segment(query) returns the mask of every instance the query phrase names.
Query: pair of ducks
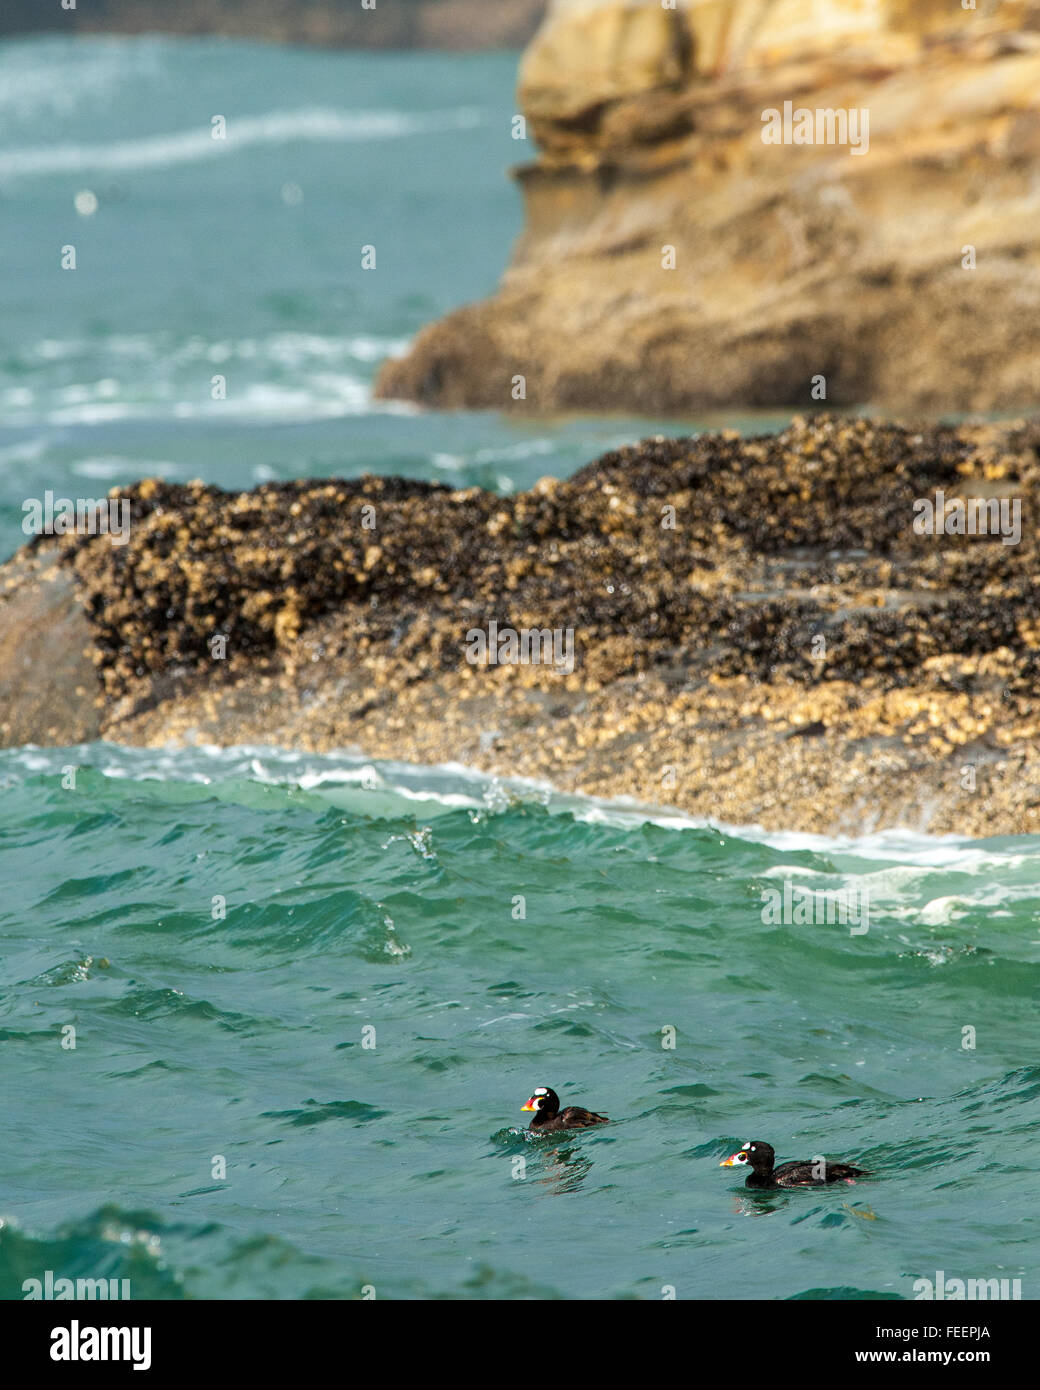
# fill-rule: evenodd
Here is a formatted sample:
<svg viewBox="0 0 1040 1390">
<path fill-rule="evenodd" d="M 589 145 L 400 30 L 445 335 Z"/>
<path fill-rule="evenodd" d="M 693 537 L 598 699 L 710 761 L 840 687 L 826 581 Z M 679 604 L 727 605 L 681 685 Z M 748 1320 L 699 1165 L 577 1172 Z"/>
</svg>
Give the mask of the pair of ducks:
<svg viewBox="0 0 1040 1390">
<path fill-rule="evenodd" d="M 867 1176 L 866 1172 L 851 1165 L 820 1160 L 790 1162 L 775 1166 L 775 1152 L 772 1146 L 762 1141 L 747 1141 L 738 1152 L 723 1160 L 720 1166 L 733 1167 L 750 1165 L 751 1171 L 744 1186 L 761 1189 L 815 1186 Z M 537 1133 L 586 1128 L 610 1122 L 608 1117 L 572 1105 L 561 1110 L 559 1096 L 549 1087 L 538 1087 L 521 1110 L 534 1113 L 529 1128 Z"/>
</svg>

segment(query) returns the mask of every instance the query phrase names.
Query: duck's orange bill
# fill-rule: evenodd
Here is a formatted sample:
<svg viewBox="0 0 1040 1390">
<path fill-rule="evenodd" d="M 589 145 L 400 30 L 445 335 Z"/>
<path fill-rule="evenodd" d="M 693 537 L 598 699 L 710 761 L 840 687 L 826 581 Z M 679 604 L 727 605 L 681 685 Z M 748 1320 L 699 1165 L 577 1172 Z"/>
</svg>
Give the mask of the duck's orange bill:
<svg viewBox="0 0 1040 1390">
<path fill-rule="evenodd" d="M 521 1107 L 522 1111 L 535 1111 L 534 1097 L 531 1097 L 525 1105 Z"/>
<path fill-rule="evenodd" d="M 736 1154 L 732 1155 L 721 1162 L 719 1166 L 736 1166 L 738 1160 L 741 1156 L 742 1150 Z"/>
</svg>

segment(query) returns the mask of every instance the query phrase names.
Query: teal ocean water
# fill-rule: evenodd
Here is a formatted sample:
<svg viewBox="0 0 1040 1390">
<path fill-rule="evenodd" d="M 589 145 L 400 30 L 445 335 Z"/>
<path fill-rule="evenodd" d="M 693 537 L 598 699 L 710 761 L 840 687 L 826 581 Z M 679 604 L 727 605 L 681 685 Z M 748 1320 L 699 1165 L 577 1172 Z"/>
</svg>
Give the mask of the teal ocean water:
<svg viewBox="0 0 1040 1390">
<path fill-rule="evenodd" d="M 1035 1223 L 1040 1068 L 1040 841 L 932 839 L 907 829 L 852 841 L 715 826 L 708 818 L 582 801 L 470 774 L 263 749 L 129 750 L 96 746 L 0 751 L 0 1298 L 20 1298 L 29 1278 L 129 1278 L 134 1298 L 460 1297 L 911 1298 L 919 1278 L 1020 1278 L 1023 1298 L 1040 1289 Z M 521 218 L 505 169 L 525 154 L 510 137 L 516 56 L 311 54 L 244 44 L 150 40 L 0 44 L 0 199 L 6 306 L 0 326 L 0 556 L 20 544 L 21 501 L 49 490 L 87 496 L 149 474 L 242 487 L 273 478 L 391 472 L 506 489 L 569 472 L 607 448 L 661 428 L 693 429 L 710 421 L 508 420 L 487 413 L 428 416 L 369 398 L 376 367 L 432 317 L 494 288 Z M 719 1160 L 749 1138 L 771 1141 L 781 1160 L 827 1154 L 871 1169 L 869 1180 L 840 1189 L 752 1196 Z M 869 927 L 763 922 L 763 893 L 788 884 L 869 896 Z M 602 1131 L 531 1139 L 519 1108 L 538 1084 L 612 1116 Z M 377 246 L 377 271 L 361 271 L 361 247 Z M 214 115 L 227 118 L 227 142 L 209 138 Z M 213 375 L 227 377 L 227 400 L 210 399 Z M 78 269 L 60 270 L 61 247 L 72 244 Z"/>
<path fill-rule="evenodd" d="M 274 479 L 390 473 L 510 490 L 577 468 L 608 449 L 658 428 L 692 428 L 697 422 L 601 420 L 522 421 L 484 412 L 424 415 L 400 405 L 371 402 L 370 385 L 381 360 L 401 352 L 419 328 L 452 308 L 493 292 L 521 226 L 521 200 L 506 171 L 531 156 L 531 147 L 511 136 L 517 55 L 316 53 L 229 42 L 150 39 L 38 40 L 0 43 L 0 202 L 5 284 L 0 339 L 0 559 L 21 544 L 22 502 L 51 488 L 87 498 L 147 475 L 243 488 Z M 65 245 L 76 248 L 76 269 L 60 268 Z M 361 268 L 365 246 L 375 247 L 376 269 Z M 212 139 L 214 117 L 224 117 L 226 140 Z M 213 400 L 213 377 L 225 378 L 226 398 Z"/>
<path fill-rule="evenodd" d="M 1028 1298 L 1040 1272 L 1035 1234 L 1040 840 L 969 842 L 891 833 L 855 843 L 729 830 L 493 784 L 458 770 L 438 772 L 258 750 L 155 752 L 94 748 L 0 753 L 4 1159 L 0 1191 L 0 1295 L 17 1298 L 27 1277 L 129 1277 L 135 1297 L 358 1297 L 367 1285 L 380 1297 L 663 1297 L 912 1297 L 917 1278 L 1019 1278 Z M 845 1156 L 873 1170 L 870 1180 L 833 1190 L 752 1195 L 718 1161 L 750 1137 L 772 1141 L 780 1157 Z M 762 924 L 762 891 L 782 881 L 870 890 L 870 929 Z M 540 1083 L 612 1116 L 601 1131 L 529 1139 L 519 1107 Z M 78 766 L 75 789 L 62 788 L 62 768 Z"/>
</svg>

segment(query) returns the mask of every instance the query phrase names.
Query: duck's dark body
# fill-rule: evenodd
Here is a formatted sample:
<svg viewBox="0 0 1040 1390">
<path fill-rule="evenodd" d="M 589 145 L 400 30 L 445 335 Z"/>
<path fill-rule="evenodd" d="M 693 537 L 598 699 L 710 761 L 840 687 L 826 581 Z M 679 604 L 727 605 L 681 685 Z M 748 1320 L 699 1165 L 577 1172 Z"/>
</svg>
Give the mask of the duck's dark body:
<svg viewBox="0 0 1040 1390">
<path fill-rule="evenodd" d="M 610 1122 L 609 1118 L 581 1107 L 571 1106 L 561 1110 L 558 1096 L 550 1088 L 540 1088 L 523 1109 L 534 1109 L 535 1112 L 528 1130 L 540 1133 L 587 1128 Z"/>
<path fill-rule="evenodd" d="M 864 1171 L 844 1163 L 825 1163 L 823 1178 L 814 1176 L 814 1163 L 807 1161 L 794 1161 L 777 1166 L 770 1174 L 760 1174 L 753 1171 L 746 1180 L 745 1186 L 756 1188 L 785 1188 L 824 1185 L 843 1180 L 851 1180 L 864 1175 Z"/>
<path fill-rule="evenodd" d="M 537 1114 L 528 1128 L 542 1132 L 570 1129 L 582 1129 L 609 1122 L 607 1117 L 576 1106 L 564 1109 L 554 1116 L 543 1119 Z"/>
<path fill-rule="evenodd" d="M 822 1176 L 818 1172 L 818 1164 L 813 1161 L 794 1161 L 775 1166 L 775 1153 L 772 1147 L 763 1141 L 750 1141 L 743 1149 L 726 1161 L 724 1167 L 750 1163 L 752 1170 L 745 1182 L 746 1187 L 759 1190 L 822 1186 L 841 1181 L 851 1181 L 867 1175 L 866 1171 L 844 1163 L 834 1163 L 824 1160 Z"/>
</svg>

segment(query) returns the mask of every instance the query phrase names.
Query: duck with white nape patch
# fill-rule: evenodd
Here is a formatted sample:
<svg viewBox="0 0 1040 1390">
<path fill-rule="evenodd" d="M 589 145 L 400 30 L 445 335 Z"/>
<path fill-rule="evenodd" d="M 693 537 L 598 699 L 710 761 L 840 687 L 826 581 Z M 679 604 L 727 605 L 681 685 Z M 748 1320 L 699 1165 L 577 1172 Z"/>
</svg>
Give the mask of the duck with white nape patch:
<svg viewBox="0 0 1040 1390">
<path fill-rule="evenodd" d="M 831 1162 L 821 1157 L 807 1161 L 794 1161 L 775 1166 L 775 1152 L 772 1146 L 763 1141 L 747 1141 L 738 1152 L 723 1160 L 719 1166 L 732 1167 L 748 1165 L 752 1170 L 745 1182 L 747 1188 L 768 1189 L 819 1186 L 841 1181 L 852 1182 L 858 1177 L 869 1176 L 865 1171 L 844 1163 Z"/>
<path fill-rule="evenodd" d="M 534 1113 L 528 1129 L 534 1132 L 552 1132 L 571 1129 L 582 1129 L 609 1122 L 609 1118 L 580 1107 L 570 1106 L 561 1111 L 559 1097 L 551 1088 L 539 1086 L 521 1110 Z"/>
</svg>

